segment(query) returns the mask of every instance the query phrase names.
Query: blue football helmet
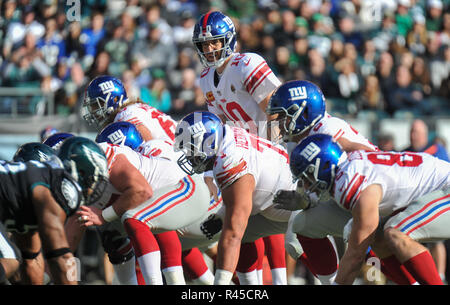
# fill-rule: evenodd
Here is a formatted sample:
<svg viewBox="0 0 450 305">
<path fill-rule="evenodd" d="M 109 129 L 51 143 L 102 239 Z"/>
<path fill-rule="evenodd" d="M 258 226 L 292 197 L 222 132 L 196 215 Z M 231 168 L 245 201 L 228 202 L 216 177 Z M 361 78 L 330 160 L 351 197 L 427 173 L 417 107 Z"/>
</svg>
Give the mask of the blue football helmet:
<svg viewBox="0 0 450 305">
<path fill-rule="evenodd" d="M 97 136 L 95 141 L 98 143 L 107 142 L 112 144 L 123 145 L 127 146 L 134 150 L 138 148 L 144 141 L 141 135 L 134 124 L 128 122 L 122 121 L 124 122 L 114 122 L 107 125 Z"/>
<path fill-rule="evenodd" d="M 40 136 L 41 142 L 45 141 L 48 137 L 54 134 L 59 132 L 59 130 L 53 127 L 47 127 L 42 130 L 41 129 Z"/>
<path fill-rule="evenodd" d="M 334 181 L 335 175 L 341 162 L 347 157 L 337 142 L 335 142 L 331 136 L 323 134 L 317 134 L 308 137 L 301 141 L 292 152 L 290 158 L 290 169 L 295 179 L 299 179 L 305 186 L 305 182 L 309 185 L 307 188 L 309 192 L 316 192 L 324 199 L 333 185 Z"/>
<path fill-rule="evenodd" d="M 325 114 L 326 107 L 325 102 L 325 98 L 319 87 L 309 81 L 297 80 L 289 81 L 277 88 L 270 100 L 266 109 L 266 113 L 270 115 L 276 114 L 280 115 L 276 119 L 280 124 L 281 137 L 287 141 L 293 136 L 300 134 L 304 132 L 316 124 Z"/>
<path fill-rule="evenodd" d="M 126 91 L 122 83 L 119 79 L 106 75 L 95 77 L 91 82 L 90 82 L 86 90 L 83 105 L 83 117 L 89 124 L 93 124 L 101 128 L 109 118 L 110 115 L 121 106 L 128 102 L 128 99 Z"/>
<path fill-rule="evenodd" d="M 202 63 L 206 67 L 218 67 L 222 65 L 226 58 L 228 58 L 235 51 L 236 45 L 236 34 L 235 27 L 232 21 L 229 17 L 218 11 L 212 11 L 214 12 L 209 12 L 201 16 L 195 25 L 192 40 Z M 218 60 L 216 59 L 212 62 L 208 61 L 202 48 L 202 42 L 221 39 L 223 43 L 223 47 L 213 53 L 222 51 Z"/>
<path fill-rule="evenodd" d="M 59 132 L 48 137 L 48 138 L 42 143 L 47 145 L 53 149 L 56 150 L 60 147 L 61 143 L 66 139 L 75 136 L 71 133 Z"/>
<path fill-rule="evenodd" d="M 179 123 L 176 128 L 174 150 L 185 152 L 178 160 L 178 164 L 187 174 L 192 175 L 195 173 L 199 174 L 212 169 L 219 147 L 224 135 L 224 127 L 219 117 L 210 112 L 202 111 L 193 112 L 185 116 Z"/>
</svg>

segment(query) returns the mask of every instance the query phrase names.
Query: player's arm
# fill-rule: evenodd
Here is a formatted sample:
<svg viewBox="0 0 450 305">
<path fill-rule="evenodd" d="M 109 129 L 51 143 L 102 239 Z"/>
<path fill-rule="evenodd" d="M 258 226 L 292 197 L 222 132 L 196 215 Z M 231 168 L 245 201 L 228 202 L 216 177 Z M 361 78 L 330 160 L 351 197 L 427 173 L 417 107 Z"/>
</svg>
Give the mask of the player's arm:
<svg viewBox="0 0 450 305">
<path fill-rule="evenodd" d="M 239 256 L 241 241 L 245 231 L 252 208 L 252 194 L 255 186 L 255 182 L 253 176 L 249 174 L 245 174 L 221 192 L 225 207 L 225 216 L 220 239 L 218 245 L 217 269 L 224 270 L 232 274 L 236 268 Z M 217 271 L 216 273 L 215 283 L 221 283 L 220 278 L 219 280 Z"/>
<path fill-rule="evenodd" d="M 144 141 L 145 142 L 152 140 L 153 138 L 151 131 L 143 124 L 139 124 L 141 125 L 136 126 L 137 131 L 138 130 Z"/>
<path fill-rule="evenodd" d="M 109 181 L 121 195 L 115 200 L 111 206 L 103 210 L 103 212 L 98 208 L 91 206 L 81 206 L 77 214 L 80 217 L 86 217 L 83 224 L 84 226 L 101 225 L 108 221 L 112 221 L 114 219 L 105 219 L 105 213 L 108 209 L 108 215 L 114 215 L 115 219 L 119 218 L 127 211 L 136 207 L 153 196 L 153 191 L 147 180 L 145 178 L 128 160 L 125 155 L 119 154 L 110 168 L 109 177 Z"/>
<path fill-rule="evenodd" d="M 271 97 L 275 91 L 276 90 L 274 90 L 270 92 L 258 105 L 262 112 L 265 113 Z M 267 115 L 267 119 L 268 121 L 273 120 L 276 115 Z"/>
<path fill-rule="evenodd" d="M 44 270 L 45 268 L 44 261 L 41 249 L 41 242 L 38 231 L 31 231 L 23 234 L 13 233 L 14 241 L 20 250 L 21 250 L 23 263 L 20 266 L 20 279 L 21 283 L 29 285 L 43 285 L 44 281 Z"/>
<path fill-rule="evenodd" d="M 344 151 L 348 153 L 349 152 L 360 150 L 371 151 L 375 151 L 373 148 L 360 143 L 354 142 L 351 141 L 343 137 L 342 137 L 337 140 L 337 141 Z"/>
<path fill-rule="evenodd" d="M 363 190 L 352 211 L 353 221 L 353 225 L 348 242 L 348 246 L 340 262 L 340 264 L 336 279 L 336 283 L 341 284 L 352 284 L 355 278 L 356 278 L 365 259 L 366 251 L 373 241 L 379 221 L 378 206 L 382 196 L 382 190 L 380 185 L 376 184 L 372 184 Z"/>
<path fill-rule="evenodd" d="M 70 252 L 64 229 L 64 222 L 66 218 L 66 214 L 53 197 L 50 190 L 46 186 L 38 185 L 32 190 L 33 202 L 38 223 L 38 228 L 44 254 L 49 266 L 52 277 L 55 284 L 77 284 L 74 272 L 74 265 L 73 254 Z"/>
</svg>

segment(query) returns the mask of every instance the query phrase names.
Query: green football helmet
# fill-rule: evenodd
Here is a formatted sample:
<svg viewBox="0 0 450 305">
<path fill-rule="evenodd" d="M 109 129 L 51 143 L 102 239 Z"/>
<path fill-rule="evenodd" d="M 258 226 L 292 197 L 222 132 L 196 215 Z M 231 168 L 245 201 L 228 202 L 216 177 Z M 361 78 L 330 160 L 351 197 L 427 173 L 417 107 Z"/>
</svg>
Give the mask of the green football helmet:
<svg viewBox="0 0 450 305">
<path fill-rule="evenodd" d="M 55 152 L 52 148 L 47 145 L 37 142 L 29 142 L 31 143 L 26 143 L 20 146 L 13 157 L 13 161 L 18 162 L 24 162 L 34 160 L 42 162 L 49 161 L 53 156 L 57 156 Z"/>
<path fill-rule="evenodd" d="M 102 149 L 93 141 L 83 137 L 76 136 L 68 138 L 64 141 L 57 152 L 58 157 L 60 158 L 66 171 L 70 173 L 72 177 L 76 180 L 82 189 L 85 205 L 89 205 L 98 201 L 103 194 L 109 182 L 108 177 L 107 159 Z"/>
</svg>

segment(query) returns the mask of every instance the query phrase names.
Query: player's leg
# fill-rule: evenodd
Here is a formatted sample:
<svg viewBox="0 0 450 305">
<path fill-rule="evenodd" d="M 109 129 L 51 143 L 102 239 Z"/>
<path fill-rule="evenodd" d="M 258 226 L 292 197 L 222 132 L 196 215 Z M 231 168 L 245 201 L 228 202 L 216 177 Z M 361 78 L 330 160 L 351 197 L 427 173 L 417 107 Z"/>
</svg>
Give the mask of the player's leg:
<svg viewBox="0 0 450 305">
<path fill-rule="evenodd" d="M 157 241 L 160 249 L 161 255 L 161 269 L 167 284 L 170 285 L 186 285 L 183 272 L 182 261 L 182 249 L 181 244 L 176 231 L 169 231 L 161 233 L 154 235 Z"/>
<path fill-rule="evenodd" d="M 238 263 L 236 268 L 236 272 L 239 279 L 239 283 L 242 285 L 257 285 L 261 284 L 258 274 L 258 267 L 262 267 L 261 261 L 264 256 L 264 243 L 261 237 L 252 242 L 242 242 L 240 249 L 240 253 Z"/>
<path fill-rule="evenodd" d="M 303 260 L 310 271 L 324 284 L 328 284 L 334 281 L 337 272 L 339 259 L 337 251 L 328 236 L 342 236 L 345 225 L 351 218 L 351 214 L 337 206 L 332 200 L 328 202 L 323 202 L 312 208 L 298 212 L 292 220 L 292 230 L 296 235 L 301 247 L 294 247 L 303 249 L 305 256 Z"/>
<path fill-rule="evenodd" d="M 0 285 L 7 284 L 10 277 L 11 277 L 18 271 L 21 260 L 20 253 L 16 245 L 10 240 L 4 227 L 0 222 Z"/>
<path fill-rule="evenodd" d="M 201 285 L 213 285 L 214 281 L 214 275 L 208 267 L 204 259 L 202 252 L 197 248 L 193 248 L 182 251 L 182 258 L 183 268 L 189 278 L 194 284 Z"/>
<path fill-rule="evenodd" d="M 450 238 L 450 228 L 447 226 L 450 221 L 450 212 L 449 208 L 450 202 L 450 195 L 448 190 L 446 191 L 436 191 L 426 195 L 409 204 L 406 209 L 388 220 L 384 226 L 384 237 L 389 247 L 394 253 L 397 258 L 414 277 L 421 284 L 443 284 L 433 259 L 428 249 L 418 242 L 437 240 L 444 240 Z"/>
<path fill-rule="evenodd" d="M 272 279 L 272 283 L 275 285 L 287 285 L 287 281 L 285 247 L 285 241 L 284 234 L 278 234 L 274 235 L 271 235 L 263 238 L 265 247 L 265 251 L 271 271 Z"/>
<path fill-rule="evenodd" d="M 163 283 L 161 268 L 161 256 L 158 242 L 146 224 L 132 218 L 124 219 L 123 225 L 129 237 L 136 256 L 137 261 L 141 272 L 147 285 L 162 285 Z"/>
</svg>

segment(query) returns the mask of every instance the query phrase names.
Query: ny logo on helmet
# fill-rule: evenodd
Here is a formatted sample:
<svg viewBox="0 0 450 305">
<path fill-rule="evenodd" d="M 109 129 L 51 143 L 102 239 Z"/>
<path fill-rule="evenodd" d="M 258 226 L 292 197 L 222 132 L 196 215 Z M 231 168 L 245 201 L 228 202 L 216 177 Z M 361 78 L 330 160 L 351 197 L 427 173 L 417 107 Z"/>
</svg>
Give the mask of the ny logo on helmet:
<svg viewBox="0 0 450 305">
<path fill-rule="evenodd" d="M 301 151 L 300 155 L 302 156 L 309 161 L 310 161 L 319 154 L 321 150 L 320 147 L 315 144 L 316 143 L 311 142 Z"/>
<path fill-rule="evenodd" d="M 109 140 L 110 140 L 112 144 L 122 144 L 122 142 L 125 137 L 125 136 L 122 131 L 122 130 L 119 129 L 107 136 Z"/>
<path fill-rule="evenodd" d="M 111 93 L 115 89 L 113 81 L 110 80 L 110 81 L 103 82 L 99 84 L 100 89 L 101 89 L 103 94 L 107 94 Z"/>
<path fill-rule="evenodd" d="M 203 135 L 206 131 L 206 129 L 203 123 L 203 122 L 200 121 L 189 127 L 190 134 L 191 134 L 193 138 L 196 138 Z"/>
<path fill-rule="evenodd" d="M 305 85 L 300 87 L 297 87 L 289 88 L 289 92 L 292 99 L 293 100 L 297 100 L 306 99 L 307 97 L 307 93 Z"/>
</svg>

